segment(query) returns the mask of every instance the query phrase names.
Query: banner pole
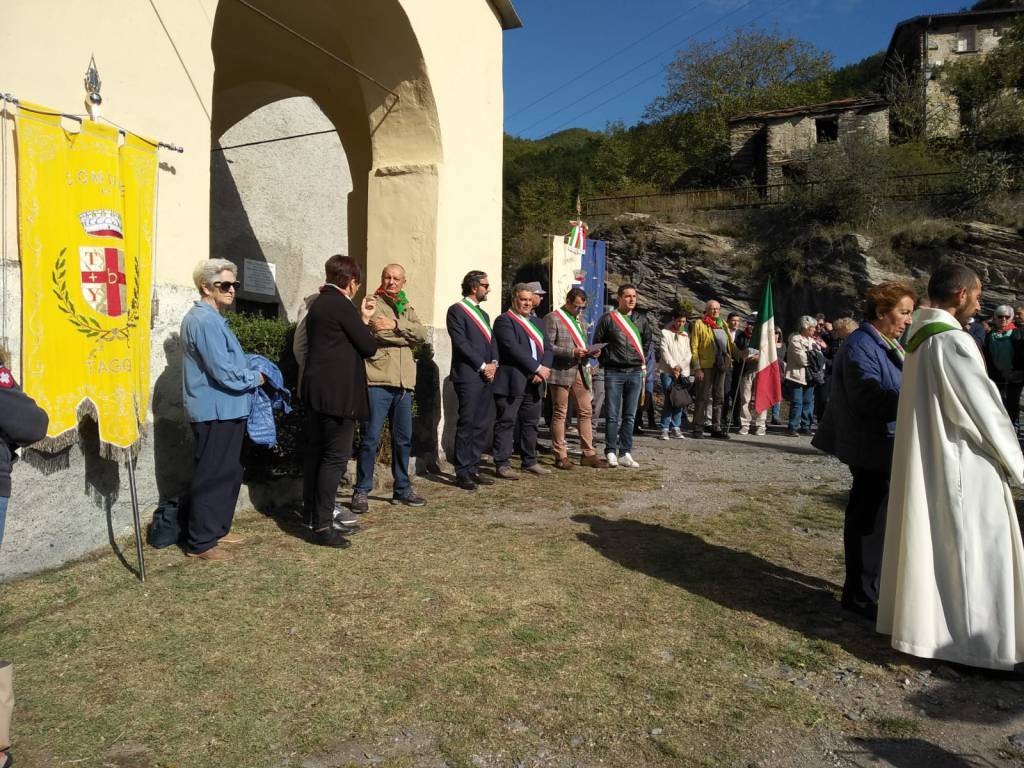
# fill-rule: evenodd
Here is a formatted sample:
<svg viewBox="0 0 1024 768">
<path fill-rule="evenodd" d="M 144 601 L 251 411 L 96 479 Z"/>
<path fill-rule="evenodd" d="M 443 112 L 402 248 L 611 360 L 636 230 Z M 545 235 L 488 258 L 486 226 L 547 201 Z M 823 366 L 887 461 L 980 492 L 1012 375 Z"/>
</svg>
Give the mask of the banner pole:
<svg viewBox="0 0 1024 768">
<path fill-rule="evenodd" d="M 725 430 L 726 434 L 731 431 L 734 423 L 739 401 L 741 395 L 743 379 L 749 358 L 745 358 L 741 367 L 739 380 L 738 380 L 732 404 L 732 412 L 728 419 L 728 424 Z"/>
<path fill-rule="evenodd" d="M 134 466 L 132 457 L 129 450 L 127 460 L 127 465 L 130 493 L 133 515 L 136 549 L 139 566 L 139 575 L 140 581 L 145 582 L 146 574 L 139 505 L 138 500 Z"/>
</svg>

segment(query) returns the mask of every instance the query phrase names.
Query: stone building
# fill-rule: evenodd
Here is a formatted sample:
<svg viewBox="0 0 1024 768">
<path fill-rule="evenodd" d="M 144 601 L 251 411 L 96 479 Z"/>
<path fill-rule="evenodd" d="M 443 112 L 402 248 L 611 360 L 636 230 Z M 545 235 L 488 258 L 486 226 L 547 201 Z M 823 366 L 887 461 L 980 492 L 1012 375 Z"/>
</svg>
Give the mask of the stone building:
<svg viewBox="0 0 1024 768">
<path fill-rule="evenodd" d="M 942 86 L 941 66 L 956 61 L 983 56 L 998 46 L 1004 33 L 1024 11 L 1021 7 L 917 16 L 899 23 L 895 29 L 886 53 L 884 68 L 889 91 L 904 86 L 920 85 L 925 91 L 924 128 L 927 135 L 934 137 L 954 137 L 960 134 L 961 119 L 957 102 Z"/>
<path fill-rule="evenodd" d="M 738 174 L 751 179 L 756 186 L 781 184 L 798 177 L 797 169 L 814 146 L 824 143 L 842 141 L 854 135 L 860 135 L 882 142 L 889 142 L 888 104 L 880 97 L 863 98 L 849 98 L 820 104 L 794 107 L 739 116 L 729 121 L 732 166 Z"/>
<path fill-rule="evenodd" d="M 240 281 L 259 289 L 239 293 L 246 309 L 293 320 L 302 298 L 321 285 L 325 259 L 343 251 L 362 261 L 371 291 L 384 265 L 395 260 L 407 266 L 409 296 L 427 325 L 433 349 L 433 387 L 440 390 L 451 356 L 443 319 L 448 305 L 459 298 L 459 279 L 469 268 L 488 271 L 495 295 L 500 297 L 503 115 L 502 58 L 503 32 L 522 25 L 510 0 L 193 0 L 91 0 L 6 0 L 0 35 L 0 88 L 18 98 L 66 113 L 85 112 L 83 75 L 94 53 L 102 83 L 103 117 L 140 134 L 184 146 L 184 154 L 163 152 L 159 159 L 158 229 L 153 270 L 158 311 L 152 332 L 150 424 L 136 470 L 144 516 L 161 496 L 176 495 L 189 472 L 190 436 L 181 405 L 179 322 L 196 296 L 190 275 L 196 262 L 212 255 L 230 258 L 241 266 Z M 125 467 L 98 457 L 95 443 L 85 440 L 62 455 L 63 468 L 45 475 L 24 461 L 16 467 L 15 495 L 0 558 L 0 579 L 55 565 L 108 543 L 108 533 L 120 536 L 130 518 Z M 16 375 L 20 380 L 21 303 L 14 162 L 7 173 L 3 312 Z M 13 119 L 0 121 L 7 154 L 13 157 L 16 141 Z M 265 279 L 246 281 L 247 270 Z"/>
</svg>

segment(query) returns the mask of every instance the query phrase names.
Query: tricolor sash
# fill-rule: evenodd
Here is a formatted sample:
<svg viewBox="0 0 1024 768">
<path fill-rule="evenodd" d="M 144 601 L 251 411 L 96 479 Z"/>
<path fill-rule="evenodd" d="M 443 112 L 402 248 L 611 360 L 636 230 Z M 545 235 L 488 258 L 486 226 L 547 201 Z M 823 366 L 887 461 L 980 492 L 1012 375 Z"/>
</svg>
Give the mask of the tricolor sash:
<svg viewBox="0 0 1024 768">
<path fill-rule="evenodd" d="M 641 392 L 641 404 L 645 404 L 646 382 L 647 376 L 646 357 L 639 332 L 635 325 L 629 317 L 617 310 L 612 310 L 610 313 L 614 322 L 624 334 L 631 345 L 640 358 L 641 364 L 643 384 Z"/>
<path fill-rule="evenodd" d="M 539 354 L 543 355 L 544 347 L 544 335 L 529 319 L 518 314 L 510 309 L 506 314 L 523 328 L 536 346 Z"/>
<path fill-rule="evenodd" d="M 566 328 L 576 347 L 585 351 L 588 349 L 588 345 L 583 334 L 582 329 L 574 315 L 566 312 L 561 308 L 557 308 L 554 313 Z M 585 387 L 589 390 L 592 386 L 590 367 L 589 363 L 586 358 L 583 358 L 580 363 L 582 367 L 582 376 Z"/>
<path fill-rule="evenodd" d="M 459 305 L 466 313 L 490 343 L 492 336 L 491 328 L 486 318 L 478 307 L 465 298 L 457 304 Z"/>
</svg>

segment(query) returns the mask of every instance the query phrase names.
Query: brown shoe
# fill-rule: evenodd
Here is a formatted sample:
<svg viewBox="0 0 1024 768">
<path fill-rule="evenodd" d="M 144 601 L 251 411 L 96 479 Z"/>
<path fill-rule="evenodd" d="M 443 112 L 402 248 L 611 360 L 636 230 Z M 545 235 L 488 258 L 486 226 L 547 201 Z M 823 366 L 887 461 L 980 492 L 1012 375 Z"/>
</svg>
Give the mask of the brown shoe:
<svg viewBox="0 0 1024 768">
<path fill-rule="evenodd" d="M 555 460 L 554 466 L 559 469 L 565 470 L 569 470 L 574 469 L 574 466 L 568 458 L 569 457 L 562 457 Z"/>
<path fill-rule="evenodd" d="M 586 455 L 581 458 L 579 466 L 597 468 L 603 468 L 607 466 L 606 463 L 595 454 L 593 455 Z"/>
<path fill-rule="evenodd" d="M 229 561 L 233 559 L 233 555 L 225 551 L 221 550 L 217 545 L 212 548 L 200 553 L 187 553 L 189 557 L 205 560 L 214 561 Z"/>
<path fill-rule="evenodd" d="M 551 474 L 551 470 L 541 466 L 540 464 L 533 464 L 522 468 L 523 470 L 532 474 L 540 476 Z"/>
<path fill-rule="evenodd" d="M 245 539 L 237 534 L 229 532 L 218 540 L 220 544 L 239 544 L 244 543 Z"/>
</svg>

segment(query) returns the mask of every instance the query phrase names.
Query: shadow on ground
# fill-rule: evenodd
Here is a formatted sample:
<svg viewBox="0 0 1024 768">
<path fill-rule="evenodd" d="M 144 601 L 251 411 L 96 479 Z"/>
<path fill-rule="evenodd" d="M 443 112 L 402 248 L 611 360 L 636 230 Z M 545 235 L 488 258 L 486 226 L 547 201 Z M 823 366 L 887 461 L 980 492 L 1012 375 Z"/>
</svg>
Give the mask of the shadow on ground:
<svg viewBox="0 0 1024 768">
<path fill-rule="evenodd" d="M 841 751 L 837 753 L 846 765 L 861 767 L 885 765 L 894 768 L 964 768 L 994 768 L 995 764 L 979 754 L 957 754 L 922 739 L 851 739 L 851 751 Z"/>
<path fill-rule="evenodd" d="M 912 659 L 892 652 L 884 637 L 875 633 L 872 625 L 841 610 L 836 595 L 838 587 L 830 582 L 785 568 L 755 555 L 711 543 L 695 535 L 663 526 L 632 520 L 611 520 L 595 515 L 575 515 L 572 520 L 589 526 L 590 532 L 577 534 L 578 538 L 606 557 L 628 568 L 668 582 L 732 610 L 752 613 L 808 637 L 834 642 L 856 657 L 873 664 L 914 663 Z"/>
</svg>

